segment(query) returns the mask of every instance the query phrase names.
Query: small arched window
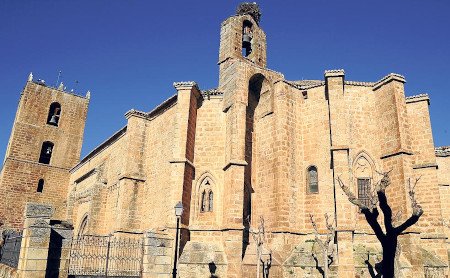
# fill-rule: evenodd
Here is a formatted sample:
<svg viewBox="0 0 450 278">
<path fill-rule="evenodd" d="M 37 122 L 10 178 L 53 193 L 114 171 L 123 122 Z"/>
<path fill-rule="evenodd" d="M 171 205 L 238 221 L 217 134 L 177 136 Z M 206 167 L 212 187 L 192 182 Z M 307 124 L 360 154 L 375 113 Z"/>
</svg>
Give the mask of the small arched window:
<svg viewBox="0 0 450 278">
<path fill-rule="evenodd" d="M 50 164 L 51 157 L 53 152 L 54 144 L 51 142 L 47 141 L 43 143 L 39 159 L 39 163 L 48 164 Z"/>
<path fill-rule="evenodd" d="M 211 191 L 209 192 L 208 201 L 208 211 L 211 211 L 209 212 L 213 211 L 213 192 Z"/>
<path fill-rule="evenodd" d="M 42 193 L 44 188 L 44 183 L 45 183 L 44 179 L 39 179 L 37 189 L 36 191 L 39 193 Z"/>
<path fill-rule="evenodd" d="M 206 210 L 206 191 L 203 191 L 201 197 L 201 212 L 205 212 Z"/>
<path fill-rule="evenodd" d="M 310 166 L 307 171 L 307 177 L 308 189 L 309 193 L 318 193 L 318 174 L 317 167 L 315 166 Z"/>
<path fill-rule="evenodd" d="M 50 105 L 47 121 L 47 124 L 55 126 L 58 126 L 60 117 L 61 115 L 61 106 L 59 103 L 55 102 Z"/>
</svg>

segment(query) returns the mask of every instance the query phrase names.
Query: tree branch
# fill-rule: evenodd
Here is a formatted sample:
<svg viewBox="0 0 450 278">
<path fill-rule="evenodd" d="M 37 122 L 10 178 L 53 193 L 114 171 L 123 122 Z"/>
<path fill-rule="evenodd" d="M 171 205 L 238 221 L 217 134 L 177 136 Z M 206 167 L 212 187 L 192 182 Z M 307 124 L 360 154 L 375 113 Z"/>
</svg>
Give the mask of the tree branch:
<svg viewBox="0 0 450 278">
<path fill-rule="evenodd" d="M 377 193 L 379 201 L 379 205 L 382 212 L 383 212 L 384 218 L 384 223 L 386 230 L 387 233 L 393 230 L 392 219 L 392 210 L 387 201 L 387 198 L 384 191 L 378 191 Z"/>
<path fill-rule="evenodd" d="M 412 213 L 411 217 L 407 219 L 404 223 L 397 227 L 395 230 L 397 234 L 401 234 L 403 232 L 408 228 L 416 223 L 419 219 L 423 213 L 423 209 L 422 208 L 418 203 L 415 197 L 415 188 L 417 184 L 421 177 L 415 179 L 414 185 L 411 185 L 411 179 L 408 179 L 409 195 L 411 202 L 412 209 Z"/>
<path fill-rule="evenodd" d="M 362 210 L 365 208 L 365 209 L 369 209 L 366 205 L 359 200 L 352 192 L 349 187 L 345 185 L 342 181 L 340 177 L 337 178 L 337 179 L 340 186 L 346 195 L 349 201 L 353 204 L 357 206 Z"/>
<path fill-rule="evenodd" d="M 380 225 L 377 220 L 379 213 L 377 208 L 374 208 L 372 212 L 367 208 L 363 208 L 365 209 L 362 209 L 362 213 L 364 214 L 366 219 L 368 223 L 374 231 L 377 238 L 380 242 L 383 242 L 385 238 L 385 235 Z"/>
</svg>

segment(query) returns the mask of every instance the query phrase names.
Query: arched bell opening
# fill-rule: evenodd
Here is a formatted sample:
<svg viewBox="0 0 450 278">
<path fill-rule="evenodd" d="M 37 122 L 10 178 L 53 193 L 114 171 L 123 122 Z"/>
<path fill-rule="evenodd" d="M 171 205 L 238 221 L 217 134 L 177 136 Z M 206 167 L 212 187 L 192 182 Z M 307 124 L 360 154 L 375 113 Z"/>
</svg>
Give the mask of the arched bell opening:
<svg viewBox="0 0 450 278">
<path fill-rule="evenodd" d="M 59 103 L 55 102 L 50 105 L 48 116 L 47 119 L 47 124 L 55 126 L 58 126 L 61 114 L 61 106 Z"/>
<path fill-rule="evenodd" d="M 253 25 L 250 21 L 246 20 L 243 22 L 242 35 L 242 54 L 244 57 L 248 57 L 252 52 L 253 29 Z"/>
</svg>

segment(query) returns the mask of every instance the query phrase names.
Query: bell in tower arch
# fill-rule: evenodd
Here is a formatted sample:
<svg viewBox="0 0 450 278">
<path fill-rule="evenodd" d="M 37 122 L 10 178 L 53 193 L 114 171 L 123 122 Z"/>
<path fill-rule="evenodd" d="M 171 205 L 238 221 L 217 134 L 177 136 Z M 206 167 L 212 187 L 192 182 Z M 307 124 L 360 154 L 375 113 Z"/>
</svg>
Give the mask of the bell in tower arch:
<svg viewBox="0 0 450 278">
<path fill-rule="evenodd" d="M 251 54 L 252 50 L 252 37 L 253 39 L 252 30 L 252 23 L 246 20 L 243 24 L 242 46 L 243 50 L 245 50 L 245 54 L 244 52 L 245 57 L 246 57 Z"/>
</svg>

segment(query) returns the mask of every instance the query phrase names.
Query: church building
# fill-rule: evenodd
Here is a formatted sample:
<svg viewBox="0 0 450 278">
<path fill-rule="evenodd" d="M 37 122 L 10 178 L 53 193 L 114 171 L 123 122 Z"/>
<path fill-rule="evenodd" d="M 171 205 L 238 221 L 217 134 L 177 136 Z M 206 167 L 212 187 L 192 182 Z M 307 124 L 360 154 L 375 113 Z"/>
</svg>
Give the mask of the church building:
<svg viewBox="0 0 450 278">
<path fill-rule="evenodd" d="M 58 88 L 49 87 L 30 76 L 22 93 L 0 178 L 0 219 L 5 227 L 23 229 L 26 203 L 50 204 L 54 211 L 52 219 L 69 223 L 73 228 L 73 237 L 115 235 L 145 237 L 142 277 L 167 277 L 172 276 L 177 220 L 173 207 L 181 201 L 183 211 L 180 220 L 178 277 L 255 277 L 261 249 L 265 262 L 260 272 L 270 271 L 270 277 L 322 277 L 323 260 L 315 256 L 313 217 L 319 234 L 327 234 L 325 213 L 336 228 L 333 246 L 335 253 L 330 269 L 333 277 L 370 277 L 368 263 L 380 261 L 381 246 L 358 207 L 350 203 L 337 180 L 341 179 L 362 202 L 368 202 L 368 194 L 382 177 L 380 173 L 390 171 L 391 184 L 385 193 L 395 215 L 399 211 L 399 224 L 412 214 L 408 182 L 420 177 L 415 188 L 415 196 L 424 212 L 417 223 L 399 237 L 401 247 L 400 268 L 405 277 L 444 277 L 448 274 L 450 222 L 450 147 L 434 147 L 429 111 L 430 98 L 426 93 L 405 97 L 405 77 L 393 72 L 375 81 L 354 81 L 341 69 L 326 70 L 318 80 L 286 80 L 282 73 L 267 68 L 266 36 L 260 25 L 261 12 L 254 2 L 239 5 L 236 14 L 222 22 L 218 60 L 219 76 L 217 88 L 204 91 L 196 81 L 175 82 L 173 95 L 151 111 L 130 110 L 124 115 L 128 123 L 80 160 L 80 153 L 90 96 L 78 96 Z M 264 224 L 263 248 L 258 249 L 255 234 L 262 220 Z"/>
</svg>

